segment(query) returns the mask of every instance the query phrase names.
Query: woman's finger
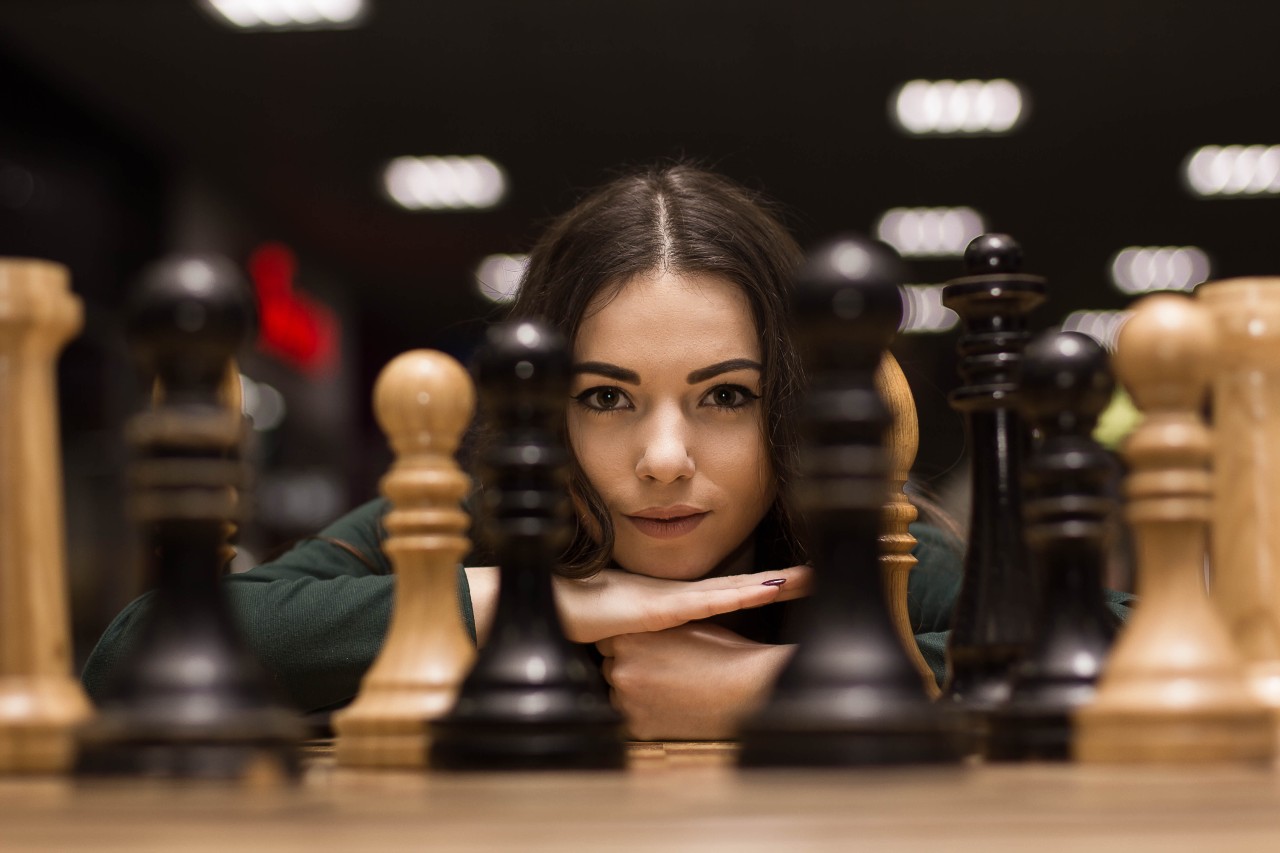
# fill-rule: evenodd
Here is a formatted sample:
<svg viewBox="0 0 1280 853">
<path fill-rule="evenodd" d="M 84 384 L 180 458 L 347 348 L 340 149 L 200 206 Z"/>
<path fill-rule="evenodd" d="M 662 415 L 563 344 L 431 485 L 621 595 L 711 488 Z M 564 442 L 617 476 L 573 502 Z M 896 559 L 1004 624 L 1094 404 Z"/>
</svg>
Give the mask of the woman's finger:
<svg viewBox="0 0 1280 853">
<path fill-rule="evenodd" d="M 651 602 L 643 614 L 643 631 L 650 632 L 664 630 L 720 614 L 756 607 L 778 600 L 780 586 L 757 583 L 751 586 L 723 589 L 692 589 L 668 595 Z"/>
</svg>

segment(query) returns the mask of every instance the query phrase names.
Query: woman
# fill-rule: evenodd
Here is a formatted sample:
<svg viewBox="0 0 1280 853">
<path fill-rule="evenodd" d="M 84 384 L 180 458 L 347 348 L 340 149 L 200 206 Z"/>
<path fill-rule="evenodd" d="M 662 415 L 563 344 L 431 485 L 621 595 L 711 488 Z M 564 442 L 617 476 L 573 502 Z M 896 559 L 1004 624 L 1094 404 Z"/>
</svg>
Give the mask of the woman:
<svg viewBox="0 0 1280 853">
<path fill-rule="evenodd" d="M 794 408 L 803 380 L 787 326 L 787 289 L 801 252 L 783 227 L 750 193 L 721 177 L 685 165 L 619 178 L 595 192 L 552 225 L 533 249 L 512 318 L 538 316 L 561 330 L 572 344 L 574 374 L 565 427 L 572 454 L 571 494 L 578 514 L 578 530 L 555 579 L 557 598 L 569 638 L 598 645 L 615 702 L 638 738 L 719 738 L 731 735 L 740 719 L 758 705 L 790 651 L 781 641 L 781 608 L 765 606 L 804 595 L 809 577 L 785 496 L 795 470 Z M 362 506 L 278 560 L 226 580 L 230 604 L 251 646 L 297 707 L 306 710 L 333 708 L 351 701 L 380 644 L 389 620 L 393 579 L 379 545 L 384 501 Z M 919 566 L 912 579 L 913 623 L 930 632 L 944 631 L 960 578 L 957 554 L 935 530 L 917 530 Z M 460 607 L 469 626 L 483 642 L 496 600 L 497 569 L 469 568 L 459 571 Z M 95 649 L 83 675 L 91 695 L 133 639 L 143 598 L 121 613 Z M 921 642 L 936 672 L 941 672 L 941 634 Z"/>
</svg>

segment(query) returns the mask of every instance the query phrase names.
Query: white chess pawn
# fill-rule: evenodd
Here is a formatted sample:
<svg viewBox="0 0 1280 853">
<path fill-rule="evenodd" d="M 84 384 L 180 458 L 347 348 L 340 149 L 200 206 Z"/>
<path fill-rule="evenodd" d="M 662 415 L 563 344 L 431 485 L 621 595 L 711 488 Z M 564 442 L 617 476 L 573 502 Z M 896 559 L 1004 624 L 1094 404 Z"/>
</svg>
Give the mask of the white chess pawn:
<svg viewBox="0 0 1280 853">
<path fill-rule="evenodd" d="M 418 349 L 398 356 L 385 367 L 374 388 L 374 405 L 377 418 L 397 457 L 380 486 L 392 507 L 383 522 L 388 534 L 383 546 L 396 574 L 396 589 L 389 631 L 378 657 L 365 676 L 355 703 L 334 716 L 337 761 L 344 765 L 374 767 L 419 767 L 426 766 L 429 722 L 449 711 L 474 657 L 474 648 L 463 623 L 458 604 L 457 566 L 471 545 L 465 534 L 469 521 L 459 506 L 471 483 L 453 459 L 461 436 L 475 409 L 474 387 L 468 374 L 455 360 L 439 352 Z"/>
</svg>

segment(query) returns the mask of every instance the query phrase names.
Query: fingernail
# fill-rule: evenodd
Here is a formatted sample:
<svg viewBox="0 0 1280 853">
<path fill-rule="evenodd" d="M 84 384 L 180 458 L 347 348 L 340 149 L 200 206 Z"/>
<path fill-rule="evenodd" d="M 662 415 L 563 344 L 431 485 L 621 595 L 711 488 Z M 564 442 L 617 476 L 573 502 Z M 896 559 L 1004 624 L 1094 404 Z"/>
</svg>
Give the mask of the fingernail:
<svg viewBox="0 0 1280 853">
<path fill-rule="evenodd" d="M 775 587 L 780 586 L 786 583 L 786 578 L 780 578 L 778 579 L 773 579 L 762 582 L 762 585 Z"/>
</svg>

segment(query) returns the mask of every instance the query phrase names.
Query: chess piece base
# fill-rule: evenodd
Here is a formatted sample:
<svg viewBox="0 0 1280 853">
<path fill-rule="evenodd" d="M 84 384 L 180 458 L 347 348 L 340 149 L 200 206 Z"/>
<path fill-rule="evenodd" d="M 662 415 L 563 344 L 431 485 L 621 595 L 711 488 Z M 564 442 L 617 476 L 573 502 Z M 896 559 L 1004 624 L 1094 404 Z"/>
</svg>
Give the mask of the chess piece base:
<svg viewBox="0 0 1280 853">
<path fill-rule="evenodd" d="M 244 711 L 211 724 L 192 721 L 178 722 L 154 714 L 107 711 L 80 733 L 80 748 L 75 770 L 82 777 L 135 777 L 216 780 L 270 783 L 297 779 L 301 770 L 296 745 L 300 735 L 300 722 L 286 711 L 271 708 Z"/>
<path fill-rule="evenodd" d="M 436 724 L 433 728 L 433 739 L 430 750 L 430 765 L 433 769 L 454 770 L 612 770 L 624 768 L 626 753 L 616 725 L 584 726 L 580 725 L 534 724 L 523 722 L 516 727 Z"/>
<path fill-rule="evenodd" d="M 984 755 L 988 761 L 1003 762 L 1030 761 L 1070 761 L 1073 731 L 1070 715 L 1061 711 L 1007 708 L 992 715 L 985 739 Z"/>
<path fill-rule="evenodd" d="M 887 766 L 922 764 L 947 764 L 960 762 L 967 754 L 956 731 L 898 731 L 868 727 L 862 730 L 833 732 L 770 732 L 767 737 L 748 736 L 744 741 L 739 757 L 739 766 L 745 768 Z"/>
<path fill-rule="evenodd" d="M 337 763 L 342 766 L 374 768 L 423 768 L 427 766 L 427 753 L 430 741 L 424 724 L 419 724 L 418 731 L 385 731 L 352 733 L 344 731 L 339 733 L 336 741 L 335 756 Z"/>
<path fill-rule="evenodd" d="M 1243 713 L 1239 711 L 1172 715 L 1146 712 L 1127 713 L 1088 709 L 1076 715 L 1077 734 L 1073 757 L 1080 761 L 1094 763 L 1190 763 L 1224 761 L 1245 761 L 1270 762 L 1274 754 L 1275 736 L 1270 715 L 1264 711 Z"/>
<path fill-rule="evenodd" d="M 76 769 L 79 776 L 90 779 L 116 777 L 225 781 L 257 786 L 288 783 L 300 775 L 299 761 L 291 743 L 272 742 L 250 743 L 202 742 L 198 741 L 157 743 L 139 739 L 87 745 L 81 751 Z"/>
<path fill-rule="evenodd" d="M 20 677 L 0 678 L 0 774 L 17 773 L 54 773 L 66 771 L 73 765 L 75 754 L 75 730 L 92 716 L 93 710 L 77 681 L 67 676 L 53 677 Z"/>
<path fill-rule="evenodd" d="M 67 728 L 60 726 L 28 726 L 12 727 L 0 726 L 0 774 L 28 774 L 59 773 L 70 769 L 74 762 L 75 752 L 75 739 Z"/>
</svg>

